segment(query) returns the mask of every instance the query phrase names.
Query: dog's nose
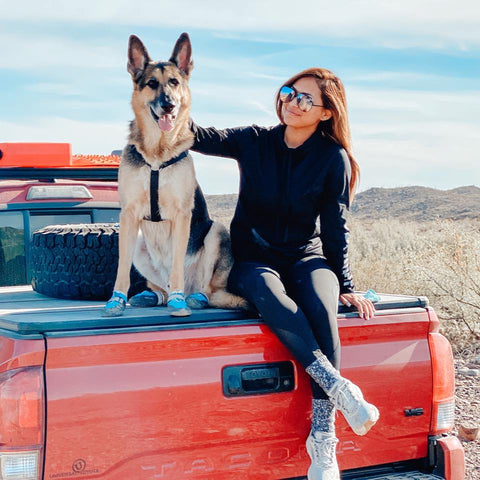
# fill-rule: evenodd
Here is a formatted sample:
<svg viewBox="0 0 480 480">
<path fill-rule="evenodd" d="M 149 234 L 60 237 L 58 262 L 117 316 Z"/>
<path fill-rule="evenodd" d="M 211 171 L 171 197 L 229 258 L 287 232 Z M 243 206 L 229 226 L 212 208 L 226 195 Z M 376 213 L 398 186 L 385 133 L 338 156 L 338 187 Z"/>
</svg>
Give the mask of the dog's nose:
<svg viewBox="0 0 480 480">
<path fill-rule="evenodd" d="M 164 92 L 161 92 L 158 102 L 163 111 L 163 112 L 167 114 L 173 112 L 171 111 L 175 108 L 175 104 L 172 103 L 172 100 L 170 96 Z"/>
<path fill-rule="evenodd" d="M 160 105 L 165 113 L 169 113 L 174 109 L 175 105 L 169 102 L 165 102 Z"/>
</svg>

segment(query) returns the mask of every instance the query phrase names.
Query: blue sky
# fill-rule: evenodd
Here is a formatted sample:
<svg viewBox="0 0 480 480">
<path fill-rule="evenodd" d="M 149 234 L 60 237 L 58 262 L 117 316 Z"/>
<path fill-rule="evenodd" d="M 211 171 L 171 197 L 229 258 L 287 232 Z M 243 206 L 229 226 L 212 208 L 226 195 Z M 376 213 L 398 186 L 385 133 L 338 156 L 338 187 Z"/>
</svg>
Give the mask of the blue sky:
<svg viewBox="0 0 480 480">
<path fill-rule="evenodd" d="M 142 39 L 153 59 L 168 59 L 180 32 L 187 31 L 191 36 L 195 66 L 190 83 L 193 97 L 192 116 L 200 125 L 222 127 L 253 124 L 272 125 L 277 122 L 273 105 L 276 89 L 290 76 L 303 68 L 321 66 L 332 70 L 341 77 L 346 87 L 354 149 L 362 174 L 360 188 L 422 185 L 445 189 L 480 183 L 480 8 L 474 0 L 447 1 L 307 0 L 300 2 L 280 0 L 237 1 L 125 0 L 16 2 L 0 0 L 0 141 L 66 141 L 72 143 L 74 153 L 106 153 L 123 147 L 132 115 L 130 107 L 131 79 L 126 70 L 127 37 L 134 32 Z M 197 175 L 205 193 L 235 193 L 239 184 L 235 161 L 195 155 Z"/>
</svg>

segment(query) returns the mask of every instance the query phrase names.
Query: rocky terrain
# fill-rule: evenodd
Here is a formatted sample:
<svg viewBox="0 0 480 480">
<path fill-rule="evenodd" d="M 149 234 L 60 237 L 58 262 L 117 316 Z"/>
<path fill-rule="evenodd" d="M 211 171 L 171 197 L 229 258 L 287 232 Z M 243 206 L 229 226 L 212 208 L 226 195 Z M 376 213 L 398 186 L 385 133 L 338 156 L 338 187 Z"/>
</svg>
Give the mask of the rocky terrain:
<svg viewBox="0 0 480 480">
<path fill-rule="evenodd" d="M 480 435 L 478 432 L 480 425 L 480 356 L 467 360 L 457 357 L 455 361 L 456 379 L 456 409 L 455 414 L 456 418 L 455 427 L 455 432 L 462 441 L 465 451 L 466 472 L 465 477 L 466 480 L 480 480 Z M 465 439 L 462 435 L 465 429 L 472 429 L 474 436 L 476 430 L 476 440 Z"/>
</svg>

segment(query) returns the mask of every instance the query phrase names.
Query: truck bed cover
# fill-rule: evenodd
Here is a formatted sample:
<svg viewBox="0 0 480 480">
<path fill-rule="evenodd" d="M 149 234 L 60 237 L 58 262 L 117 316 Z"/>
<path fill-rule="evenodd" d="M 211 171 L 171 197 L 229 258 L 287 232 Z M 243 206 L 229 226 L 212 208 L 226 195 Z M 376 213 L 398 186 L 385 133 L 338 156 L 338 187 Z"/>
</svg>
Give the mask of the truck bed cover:
<svg viewBox="0 0 480 480">
<path fill-rule="evenodd" d="M 23 334 L 43 334 L 51 332 L 63 332 L 83 330 L 95 330 L 116 328 L 157 326 L 165 329 L 178 328 L 194 328 L 218 322 L 233 324 L 240 321 L 243 325 L 246 321 L 257 323 L 262 321 L 256 313 L 237 310 L 230 310 L 211 308 L 195 311 L 188 317 L 171 317 L 167 308 L 163 307 L 142 309 L 129 306 L 122 317 L 102 317 L 101 314 L 105 301 L 86 301 L 57 299 L 48 297 L 35 292 L 29 285 L 19 287 L 0 287 L 0 329 Z M 391 310 L 404 309 L 425 308 L 428 304 L 428 300 L 424 297 L 384 294 L 380 294 L 381 300 L 374 304 L 379 315 L 391 313 Z M 339 310 L 339 315 L 346 316 L 357 316 L 356 310 L 340 305 Z"/>
</svg>

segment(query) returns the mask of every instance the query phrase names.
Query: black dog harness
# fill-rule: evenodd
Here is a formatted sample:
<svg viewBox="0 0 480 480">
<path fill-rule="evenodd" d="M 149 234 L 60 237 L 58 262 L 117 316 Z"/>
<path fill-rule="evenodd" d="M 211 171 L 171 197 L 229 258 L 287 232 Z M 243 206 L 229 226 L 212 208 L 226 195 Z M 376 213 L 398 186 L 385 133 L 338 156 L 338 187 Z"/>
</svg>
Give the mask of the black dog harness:
<svg viewBox="0 0 480 480">
<path fill-rule="evenodd" d="M 187 157 L 188 153 L 188 150 L 160 165 L 158 170 L 153 170 L 150 164 L 147 163 L 143 157 L 137 150 L 134 145 L 129 145 L 130 154 L 133 156 L 136 164 L 144 164 L 150 167 L 151 171 L 150 182 L 150 218 L 144 218 L 147 220 L 154 222 L 160 222 L 163 220 L 160 214 L 158 197 L 159 175 L 159 171 L 178 162 Z"/>
</svg>

